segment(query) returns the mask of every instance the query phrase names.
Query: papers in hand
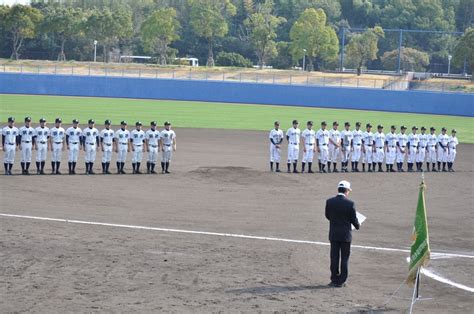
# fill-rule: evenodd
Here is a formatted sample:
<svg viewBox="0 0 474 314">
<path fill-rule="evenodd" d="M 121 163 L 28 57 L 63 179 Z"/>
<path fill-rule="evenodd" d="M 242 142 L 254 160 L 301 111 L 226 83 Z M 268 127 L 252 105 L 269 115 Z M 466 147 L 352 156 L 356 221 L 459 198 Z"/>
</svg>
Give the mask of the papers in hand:
<svg viewBox="0 0 474 314">
<path fill-rule="evenodd" d="M 362 214 L 361 213 L 356 211 L 356 216 L 359 222 L 359 224 L 361 224 L 368 218 Z M 352 230 L 356 229 L 355 228 L 352 224 Z"/>
</svg>

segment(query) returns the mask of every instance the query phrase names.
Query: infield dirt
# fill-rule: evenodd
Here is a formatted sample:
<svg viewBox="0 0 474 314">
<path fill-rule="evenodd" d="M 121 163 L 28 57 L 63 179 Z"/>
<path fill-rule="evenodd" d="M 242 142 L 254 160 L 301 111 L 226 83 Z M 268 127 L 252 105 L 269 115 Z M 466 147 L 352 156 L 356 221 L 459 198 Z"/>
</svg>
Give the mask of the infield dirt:
<svg viewBox="0 0 474 314">
<path fill-rule="evenodd" d="M 329 246 L 248 239 L 13 218 L 0 216 L 0 312 L 89 312 L 93 311 L 128 312 L 174 311 L 179 312 L 292 311 L 323 312 L 402 312 L 408 309 L 412 290 L 404 284 L 388 305 L 384 304 L 406 278 L 408 253 L 352 248 L 348 286 L 340 289 L 329 288 Z M 353 192 L 350 196 L 356 203 L 358 210 L 368 217 L 360 231 L 354 233 L 353 245 L 405 249 L 409 247 L 421 175 L 417 173 L 280 174 L 268 172 L 268 134 L 263 132 L 196 129 L 177 129 L 178 149 L 174 156 L 170 175 L 62 175 L 0 176 L 1 213 L 131 225 L 238 234 L 327 242 L 328 224 L 324 216 L 324 200 L 335 194 L 337 182 L 343 179 L 352 182 Z M 456 173 L 426 173 L 426 202 L 432 251 L 458 253 L 474 256 L 474 200 L 473 167 L 474 145 L 459 145 Z M 473 294 L 422 276 L 421 295 L 433 299 L 416 303 L 415 311 L 430 313 L 472 312 Z M 474 259 L 454 257 L 431 260 L 430 269 L 449 280 L 473 287 Z M 63 152 L 62 173 L 67 169 L 67 152 Z M 19 152 L 17 152 L 14 174 L 19 174 Z M 83 152 L 77 170 L 83 174 Z M 101 153 L 94 167 L 99 172 Z M 126 167 L 130 173 L 129 160 Z"/>
</svg>

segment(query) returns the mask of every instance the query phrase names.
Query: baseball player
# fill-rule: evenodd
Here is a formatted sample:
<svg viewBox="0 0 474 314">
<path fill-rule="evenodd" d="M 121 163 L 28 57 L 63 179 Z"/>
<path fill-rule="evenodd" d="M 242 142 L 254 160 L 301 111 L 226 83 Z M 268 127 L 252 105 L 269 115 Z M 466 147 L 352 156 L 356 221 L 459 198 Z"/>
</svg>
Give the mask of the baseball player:
<svg viewBox="0 0 474 314">
<path fill-rule="evenodd" d="M 283 131 L 280 128 L 280 122 L 275 120 L 274 127 L 270 132 L 269 137 L 271 143 L 270 144 L 270 171 L 273 171 L 273 163 L 274 165 L 274 162 L 276 167 L 275 172 L 280 172 L 279 165 L 280 165 L 281 155 L 281 145 L 283 141 L 284 135 Z"/>
<path fill-rule="evenodd" d="M 111 120 L 107 119 L 104 123 L 104 128 L 100 132 L 100 139 L 101 149 L 103 153 L 102 158 L 102 174 L 110 174 L 109 168 L 112 157 L 112 152 L 114 147 L 115 139 L 115 131 L 110 128 L 111 124 Z"/>
<path fill-rule="evenodd" d="M 418 128 L 415 126 L 412 127 L 412 132 L 408 137 L 407 143 L 408 153 L 407 163 L 408 165 L 408 172 L 413 172 L 413 166 L 416 161 L 417 156 L 418 152 L 419 140 L 419 136 L 417 133 Z"/>
<path fill-rule="evenodd" d="M 150 123 L 150 129 L 146 133 L 146 142 L 148 151 L 147 170 L 147 174 L 156 174 L 155 168 L 158 157 L 158 154 L 160 150 L 159 144 L 161 136 L 161 132 L 156 128 L 157 124 L 156 120 Z"/>
<path fill-rule="evenodd" d="M 336 121 L 333 122 L 333 127 L 329 132 L 329 153 L 328 172 L 331 172 L 330 164 L 333 163 L 333 172 L 338 172 L 337 167 L 337 159 L 341 152 L 341 134 L 338 130 L 339 123 Z"/>
<path fill-rule="evenodd" d="M 2 129 L 2 146 L 4 150 L 4 161 L 5 175 L 12 175 L 11 171 L 14 163 L 16 150 L 18 149 L 18 143 L 19 130 L 14 126 L 15 122 L 15 117 L 8 117 L 8 125 Z"/>
<path fill-rule="evenodd" d="M 459 143 L 456 134 L 457 133 L 456 129 L 453 129 L 451 134 L 453 134 L 449 137 L 448 148 L 448 158 L 447 156 L 448 170 L 450 172 L 455 172 L 454 168 L 453 170 L 453 166 L 456 156 L 456 148 Z"/>
<path fill-rule="evenodd" d="M 287 130 L 286 134 L 286 138 L 288 142 L 288 151 L 287 172 L 290 173 L 291 171 L 291 164 L 293 164 L 293 173 L 298 173 L 297 166 L 299 155 L 299 149 L 301 133 L 300 129 L 298 128 L 299 122 L 296 120 L 292 120 L 292 127 Z"/>
<path fill-rule="evenodd" d="M 35 138 L 36 162 L 37 174 L 44 174 L 44 168 L 46 160 L 47 154 L 48 149 L 49 149 L 48 145 L 50 134 L 50 129 L 46 125 L 46 119 L 42 117 L 39 121 L 40 125 L 35 129 L 34 138 Z"/>
<path fill-rule="evenodd" d="M 82 135 L 82 131 L 79 127 L 79 119 L 73 119 L 72 124 L 73 125 L 66 130 L 66 144 L 68 151 L 68 170 L 70 175 L 76 174 L 75 170 L 78 158 L 80 148 L 83 144 Z"/>
<path fill-rule="evenodd" d="M 349 121 L 344 123 L 344 128 L 345 128 L 341 133 L 341 152 L 342 156 L 341 165 L 341 171 L 344 172 L 348 172 L 348 163 L 352 149 L 353 145 L 353 133 L 350 129 L 350 125 Z M 354 171 L 354 168 L 352 164 L 352 171 Z"/>
<path fill-rule="evenodd" d="M 356 127 L 354 131 L 352 132 L 353 136 L 352 143 L 352 154 L 351 158 L 352 164 L 352 171 L 355 172 L 359 172 L 358 165 L 359 161 L 361 157 L 362 146 L 363 132 L 360 128 L 361 124 L 361 122 L 356 122 Z"/>
<path fill-rule="evenodd" d="M 436 150 L 437 142 L 437 137 L 435 133 L 436 129 L 433 127 L 430 128 L 430 133 L 428 136 L 428 140 L 427 145 L 428 143 L 427 152 L 427 157 L 426 161 L 427 165 L 427 171 L 429 171 L 429 166 L 431 162 L 432 167 L 431 171 L 433 172 L 437 172 L 436 166 L 437 158 Z"/>
<path fill-rule="evenodd" d="M 86 170 L 85 174 L 95 174 L 93 170 L 93 164 L 96 158 L 96 153 L 99 149 L 100 141 L 100 135 L 99 131 L 95 127 L 95 121 L 92 119 L 88 119 L 88 127 L 84 129 L 82 134 L 84 151 L 85 151 L 85 162 Z"/>
<path fill-rule="evenodd" d="M 131 135 L 130 135 L 132 147 L 133 156 L 132 157 L 132 162 L 133 174 L 141 174 L 140 170 L 139 170 L 142 158 L 143 158 L 143 152 L 147 150 L 144 148 L 145 140 L 145 132 L 141 129 L 142 125 L 141 121 L 137 121 L 135 125 L 137 127 L 131 131 Z"/>
<path fill-rule="evenodd" d="M 408 140 L 408 138 L 406 134 L 405 134 L 407 127 L 403 125 L 402 125 L 400 129 L 400 133 L 398 134 L 397 145 L 397 168 L 398 172 L 404 172 L 403 168 L 403 164 L 405 160 L 405 157 L 407 152 L 406 148 Z"/>
<path fill-rule="evenodd" d="M 372 172 L 371 166 L 372 167 L 373 166 L 375 172 L 375 162 L 372 161 L 375 157 L 373 153 L 374 139 L 374 135 L 371 130 L 373 126 L 369 123 L 367 123 L 366 126 L 366 132 L 364 132 L 363 137 L 363 151 L 366 163 L 367 163 L 368 168 L 368 172 Z M 363 164 L 363 171 L 365 171 L 365 168 Z"/>
<path fill-rule="evenodd" d="M 397 154 L 397 150 L 398 136 L 395 132 L 396 132 L 396 126 L 392 125 L 391 128 L 391 132 L 386 134 L 385 140 L 386 148 L 386 172 L 396 172 L 393 168 Z"/>
<path fill-rule="evenodd" d="M 305 164 L 308 163 L 308 173 L 313 173 L 312 169 L 312 165 L 315 151 L 316 151 L 316 147 L 315 146 L 316 142 L 315 138 L 316 136 L 315 132 L 312 128 L 313 126 L 313 122 L 308 120 L 307 124 L 307 128 L 302 132 L 302 136 L 304 148 L 304 151 L 302 163 L 302 167 L 301 172 L 304 173 L 305 169 Z"/>
<path fill-rule="evenodd" d="M 172 158 L 172 152 L 177 150 L 176 149 L 177 144 L 176 140 L 176 136 L 175 132 L 171 128 L 171 123 L 167 121 L 164 124 L 165 129 L 161 133 L 161 140 L 160 142 L 162 154 L 161 163 L 162 173 L 169 174 L 169 168 L 170 162 Z"/>
<path fill-rule="evenodd" d="M 421 172 L 422 171 L 423 164 L 425 160 L 428 143 L 428 135 L 424 133 L 426 132 L 426 129 L 423 125 L 421 128 L 421 133 L 419 136 L 419 146 L 416 163 L 417 161 L 417 171 Z"/>
<path fill-rule="evenodd" d="M 329 132 L 326 128 L 327 124 L 324 120 L 321 124 L 321 127 L 316 134 L 316 142 L 317 150 L 319 154 L 318 158 L 319 162 L 319 172 L 322 173 L 326 173 L 325 167 L 328 162 L 329 151 L 328 147 L 329 143 Z"/>
<path fill-rule="evenodd" d="M 61 172 L 59 171 L 62 154 L 65 148 L 64 147 L 63 142 L 66 136 L 64 128 L 61 127 L 62 122 L 62 118 L 55 118 L 55 125 L 50 131 L 50 147 L 52 152 L 51 163 L 52 170 L 52 174 L 61 174 Z"/>
<path fill-rule="evenodd" d="M 383 172 L 382 165 L 382 164 L 384 160 L 386 147 L 385 140 L 386 136 L 383 132 L 383 125 L 378 125 L 377 127 L 377 131 L 374 136 L 374 144 L 375 162 L 377 162 L 378 166 L 378 172 Z M 375 165 L 374 167 L 374 172 L 375 170 Z"/>
<path fill-rule="evenodd" d="M 32 154 L 32 150 L 34 143 L 35 138 L 34 137 L 34 133 L 35 131 L 33 127 L 31 127 L 31 117 L 25 117 L 24 122 L 26 124 L 19 129 L 19 135 L 18 140 L 20 144 L 21 156 L 21 166 L 23 175 L 29 175 L 29 169 L 31 162 Z"/>
<path fill-rule="evenodd" d="M 441 171 L 441 162 L 443 166 L 442 171 L 444 172 L 448 171 L 446 169 L 446 165 L 448 153 L 448 149 L 449 137 L 446 133 L 447 129 L 444 127 L 442 128 L 442 132 L 438 137 L 438 151 L 437 149 L 438 155 L 438 170 Z"/>
<path fill-rule="evenodd" d="M 115 132 L 116 145 L 115 150 L 118 154 L 117 159 L 117 174 L 127 174 L 124 170 L 125 163 L 127 158 L 127 152 L 130 152 L 131 147 L 130 142 L 130 133 L 127 129 L 127 121 L 121 121 L 121 128 Z"/>
</svg>

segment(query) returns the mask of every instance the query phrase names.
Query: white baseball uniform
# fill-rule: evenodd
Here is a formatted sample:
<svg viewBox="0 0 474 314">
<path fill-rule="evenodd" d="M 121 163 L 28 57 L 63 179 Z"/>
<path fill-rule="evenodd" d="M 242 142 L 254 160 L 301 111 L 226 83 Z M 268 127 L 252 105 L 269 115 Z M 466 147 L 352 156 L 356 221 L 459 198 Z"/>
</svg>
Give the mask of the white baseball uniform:
<svg viewBox="0 0 474 314">
<path fill-rule="evenodd" d="M 397 158 L 397 163 L 404 163 L 406 154 L 406 148 L 408 140 L 408 136 L 405 134 L 399 133 L 398 135 L 398 139 Z"/>
<path fill-rule="evenodd" d="M 437 136 L 434 134 L 428 134 L 427 141 L 428 148 L 427 149 L 427 162 L 436 163 L 437 159 L 436 149 L 437 143 Z"/>
<path fill-rule="evenodd" d="M 352 156 L 351 160 L 354 162 L 359 162 L 359 161 L 361 157 L 361 151 L 363 134 L 362 130 L 358 129 L 360 130 L 355 130 L 352 132 L 353 136 L 352 145 Z"/>
<path fill-rule="evenodd" d="M 448 153 L 448 149 L 449 137 L 447 134 L 440 134 L 438 137 L 438 151 L 437 149 L 438 155 L 438 162 L 447 162 Z"/>
<path fill-rule="evenodd" d="M 57 128 L 56 126 L 50 129 L 50 139 L 52 143 L 52 154 L 51 161 L 54 162 L 60 162 L 61 160 L 62 153 L 63 143 L 65 136 L 65 132 L 64 128 L 61 127 Z"/>
<path fill-rule="evenodd" d="M 174 140 L 176 139 L 176 135 L 174 131 L 170 129 L 171 130 L 168 130 L 164 129 L 161 133 L 161 139 L 163 147 L 163 149 L 161 161 L 167 163 L 165 162 L 170 162 L 172 158 L 173 144 Z"/>
<path fill-rule="evenodd" d="M 365 152 L 364 154 L 366 163 L 371 164 L 376 161 L 376 159 L 373 152 L 374 138 L 374 133 L 370 131 L 370 132 L 365 131 L 363 135 L 363 143 Z"/>
<path fill-rule="evenodd" d="M 329 160 L 329 147 L 328 149 L 329 141 L 329 132 L 330 131 L 321 129 L 317 132 L 316 136 L 318 143 L 317 143 L 319 147 L 319 160 L 322 164 L 326 164 Z"/>
<path fill-rule="evenodd" d="M 273 140 L 273 144 L 271 141 L 270 146 L 270 162 L 274 162 L 279 163 L 281 159 L 281 148 L 276 146 L 275 144 L 280 145 L 282 143 L 284 136 L 283 130 L 279 129 L 272 129 L 269 134 L 269 139 Z"/>
<path fill-rule="evenodd" d="M 32 144 L 35 131 L 33 127 L 28 127 L 25 125 L 19 129 L 19 134 L 21 138 L 20 148 L 21 150 L 21 162 L 24 163 L 29 163 L 31 162 L 32 154 Z"/>
<path fill-rule="evenodd" d="M 19 129 L 13 126 L 14 127 L 12 127 L 7 126 L 2 129 L 2 135 L 4 139 L 4 163 L 9 164 L 13 164 L 14 162 L 17 144 L 17 138 L 19 134 Z"/>
<path fill-rule="evenodd" d="M 301 160 L 305 163 L 312 163 L 314 158 L 315 147 L 316 141 L 316 134 L 314 130 L 306 129 L 302 132 L 303 143 L 304 141 L 305 150 L 303 156 L 303 160 Z"/>
<path fill-rule="evenodd" d="M 130 138 L 130 134 L 129 130 L 122 128 L 115 132 L 115 136 L 117 143 L 117 151 L 118 155 L 117 158 L 117 162 L 125 163 L 127 158 L 128 147 Z"/>
<path fill-rule="evenodd" d="M 104 129 L 100 131 L 100 137 L 102 144 L 103 149 L 102 162 L 105 163 L 110 163 L 112 158 L 113 143 L 114 141 L 115 134 L 114 130 L 105 128 Z"/>
<path fill-rule="evenodd" d="M 387 133 L 385 137 L 387 146 L 386 163 L 388 165 L 393 165 L 395 161 L 397 154 L 397 149 L 398 135 L 395 133 L 389 132 L 391 133 Z"/>
<path fill-rule="evenodd" d="M 408 140 L 409 148 L 407 162 L 411 164 L 415 163 L 417 158 L 419 142 L 419 136 L 420 135 L 411 133 L 412 134 L 408 135 Z"/>
<path fill-rule="evenodd" d="M 374 134 L 375 154 L 375 158 L 374 162 L 381 163 L 384 161 L 385 153 L 384 146 L 385 148 L 385 134 L 382 132 L 377 132 Z"/>
<path fill-rule="evenodd" d="M 292 127 L 287 130 L 286 135 L 288 139 L 289 144 L 288 145 L 288 163 L 297 162 L 299 157 L 299 148 L 301 133 L 300 129 Z"/>
<path fill-rule="evenodd" d="M 154 129 L 150 129 L 146 131 L 146 136 L 148 147 L 148 159 L 147 161 L 154 164 L 157 162 L 158 158 L 159 142 L 161 137 L 161 133 L 158 129 L 152 130 Z"/>
<path fill-rule="evenodd" d="M 80 148 L 82 132 L 81 128 L 77 127 L 70 127 L 66 130 L 67 142 L 69 148 L 68 157 L 68 162 L 77 162 Z"/>
<path fill-rule="evenodd" d="M 46 161 L 48 144 L 47 143 L 48 140 L 50 135 L 50 130 L 47 126 L 43 127 L 40 126 L 35 129 L 35 140 L 37 149 L 36 156 L 36 162 L 42 162 Z"/>
<path fill-rule="evenodd" d="M 99 140 L 99 131 L 94 127 L 92 128 L 88 127 L 83 130 L 82 136 L 84 137 L 85 156 L 85 162 L 88 163 L 92 163 L 94 162 L 96 158 L 96 154 L 98 146 L 97 147 Z"/>
<path fill-rule="evenodd" d="M 339 155 L 340 155 L 341 151 L 340 145 L 341 141 L 341 135 L 340 131 L 332 129 L 330 130 L 329 131 L 329 138 L 333 141 L 329 141 L 329 161 L 333 163 L 336 163 Z M 340 146 L 338 146 L 334 145 L 333 142 L 336 144 Z"/>
<path fill-rule="evenodd" d="M 449 150 L 447 158 L 447 162 L 454 163 L 456 156 L 456 148 L 459 143 L 458 140 L 459 139 L 455 136 L 451 136 L 449 137 L 448 146 Z"/>
<path fill-rule="evenodd" d="M 132 164 L 133 163 L 139 163 L 142 161 L 143 155 L 143 147 L 145 139 L 145 132 L 142 130 L 133 129 L 131 132 L 131 142 L 133 146 Z"/>
<path fill-rule="evenodd" d="M 352 144 L 353 138 L 354 136 L 352 131 L 348 130 L 343 130 L 341 133 L 342 142 L 341 144 L 342 148 L 341 152 L 342 156 L 342 162 L 348 162 L 350 158 Z"/>
<path fill-rule="evenodd" d="M 427 148 L 428 144 L 428 135 L 426 134 L 420 134 L 418 138 L 419 138 L 419 147 L 417 157 L 417 162 L 421 162 L 423 163 L 425 161 Z"/>
</svg>

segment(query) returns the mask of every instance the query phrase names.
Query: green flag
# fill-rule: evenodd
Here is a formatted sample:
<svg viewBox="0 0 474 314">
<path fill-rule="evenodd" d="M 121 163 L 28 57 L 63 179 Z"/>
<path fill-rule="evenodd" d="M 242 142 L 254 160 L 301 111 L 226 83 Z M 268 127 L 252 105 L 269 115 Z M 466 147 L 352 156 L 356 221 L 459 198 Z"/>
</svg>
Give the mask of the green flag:
<svg viewBox="0 0 474 314">
<path fill-rule="evenodd" d="M 428 263 L 430 257 L 429 238 L 424 195 L 425 187 L 424 181 L 422 181 L 420 187 L 413 232 L 412 237 L 412 241 L 410 257 L 409 272 L 407 280 L 407 283 L 414 284 L 419 267 L 424 266 Z"/>
</svg>

